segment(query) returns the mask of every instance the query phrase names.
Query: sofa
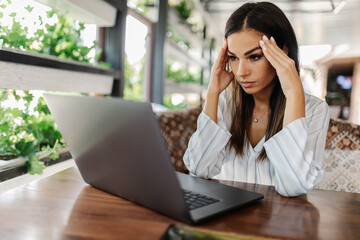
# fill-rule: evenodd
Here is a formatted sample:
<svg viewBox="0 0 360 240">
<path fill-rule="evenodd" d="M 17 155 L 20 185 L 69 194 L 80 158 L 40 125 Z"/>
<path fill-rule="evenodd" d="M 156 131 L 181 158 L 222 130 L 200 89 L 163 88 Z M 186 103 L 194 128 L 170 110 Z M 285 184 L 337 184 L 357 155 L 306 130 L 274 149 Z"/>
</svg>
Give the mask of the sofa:
<svg viewBox="0 0 360 240">
<path fill-rule="evenodd" d="M 327 134 L 323 163 L 324 175 L 320 182 L 315 188 L 320 189 L 360 193 L 360 126 L 332 119 L 331 118 Z M 159 124 L 173 164 L 176 171 L 187 173 L 189 172 L 184 165 L 182 158 L 187 148 L 188 141 L 193 133 L 196 129 L 197 119 L 202 110 L 200 105 L 181 110 L 174 110 L 158 112 L 156 114 Z"/>
</svg>

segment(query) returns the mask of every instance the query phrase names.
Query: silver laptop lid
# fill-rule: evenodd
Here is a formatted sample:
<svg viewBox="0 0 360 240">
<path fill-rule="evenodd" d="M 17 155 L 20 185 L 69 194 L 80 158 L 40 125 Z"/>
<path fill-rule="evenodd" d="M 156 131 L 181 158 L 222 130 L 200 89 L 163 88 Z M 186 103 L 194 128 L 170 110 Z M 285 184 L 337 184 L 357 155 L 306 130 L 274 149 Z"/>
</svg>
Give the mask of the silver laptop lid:
<svg viewBox="0 0 360 240">
<path fill-rule="evenodd" d="M 126 101 L 119 98 L 103 98 L 44 93 L 44 97 L 52 114 L 85 181 L 91 185 L 134 202 L 183 221 L 189 222 L 189 215 L 183 199 L 183 195 L 176 177 L 158 124 L 152 111 L 150 103 Z"/>
</svg>

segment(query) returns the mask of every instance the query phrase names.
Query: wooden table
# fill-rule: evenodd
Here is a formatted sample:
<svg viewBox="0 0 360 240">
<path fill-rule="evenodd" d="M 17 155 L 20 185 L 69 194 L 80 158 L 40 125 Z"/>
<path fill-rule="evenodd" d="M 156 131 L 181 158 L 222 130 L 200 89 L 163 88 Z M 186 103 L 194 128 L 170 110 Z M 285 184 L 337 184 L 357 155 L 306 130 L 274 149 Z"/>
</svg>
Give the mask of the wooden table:
<svg viewBox="0 0 360 240">
<path fill-rule="evenodd" d="M 131 239 L 158 239 L 171 223 L 186 225 L 167 217 L 92 187 L 84 183 L 76 167 L 74 167 L 49 177 L 23 186 L 4 193 L 0 197 L 0 239 Z M 197 228 L 257 236 L 282 238 L 319 239 L 360 239 L 360 194 L 355 194 L 318 190 L 314 190 L 306 195 L 294 198 L 288 198 L 282 197 L 276 193 L 273 187 L 260 185 L 223 181 L 223 183 L 261 193 L 265 195 L 264 199 L 256 203 L 209 221 L 196 227 Z"/>
</svg>

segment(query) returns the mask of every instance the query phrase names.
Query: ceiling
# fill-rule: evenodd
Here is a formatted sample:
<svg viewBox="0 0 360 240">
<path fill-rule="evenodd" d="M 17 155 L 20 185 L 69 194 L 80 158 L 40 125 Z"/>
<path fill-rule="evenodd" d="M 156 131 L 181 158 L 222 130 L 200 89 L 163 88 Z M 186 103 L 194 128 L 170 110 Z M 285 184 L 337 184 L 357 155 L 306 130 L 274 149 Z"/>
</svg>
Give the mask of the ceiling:
<svg viewBox="0 0 360 240">
<path fill-rule="evenodd" d="M 306 45 L 329 44 L 338 49 L 338 54 L 345 56 L 360 56 L 360 0 L 349 0 L 345 1 L 337 0 L 330 1 L 330 0 L 278 0 L 270 2 L 275 4 L 283 10 L 291 22 L 296 33 L 299 45 Z M 230 14 L 244 3 L 249 1 L 233 0 L 199 0 L 202 9 L 210 31 L 210 35 L 214 36 L 220 43 L 224 33 L 225 24 Z M 336 15 L 333 11 L 336 7 L 345 3 L 345 4 Z"/>
</svg>

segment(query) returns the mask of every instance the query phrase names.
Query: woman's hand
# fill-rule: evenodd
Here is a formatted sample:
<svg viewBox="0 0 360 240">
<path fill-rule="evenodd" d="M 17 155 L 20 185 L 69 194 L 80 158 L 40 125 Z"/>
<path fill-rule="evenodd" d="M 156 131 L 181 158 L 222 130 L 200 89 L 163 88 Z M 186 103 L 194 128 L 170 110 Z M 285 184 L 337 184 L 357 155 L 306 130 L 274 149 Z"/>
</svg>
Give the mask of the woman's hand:
<svg viewBox="0 0 360 240">
<path fill-rule="evenodd" d="M 284 94 L 286 98 L 286 103 L 283 122 L 283 127 L 300 118 L 305 117 L 305 99 L 303 87 L 298 73 L 296 69 L 294 60 L 288 57 L 284 50 L 280 49 L 277 45 L 273 37 L 270 38 L 270 40 L 264 35 L 262 40 L 260 40 L 260 45 L 266 58 L 275 69 L 279 78 L 280 83 Z"/>
<path fill-rule="evenodd" d="M 229 73 L 226 69 L 226 65 L 229 59 L 228 55 L 227 54 L 227 49 L 228 47 L 226 38 L 224 38 L 224 44 L 219 53 L 219 55 L 211 70 L 211 74 L 210 81 L 208 89 L 208 93 L 209 91 L 212 93 L 219 95 L 231 82 L 234 76 L 232 72 Z"/>
<path fill-rule="evenodd" d="M 219 96 L 222 91 L 230 84 L 234 76 L 232 72 L 229 73 L 226 69 L 226 65 L 229 59 L 227 52 L 227 42 L 224 37 L 224 44 L 220 51 L 219 55 L 211 70 L 211 75 L 210 82 L 208 88 L 204 109 L 205 114 L 209 116 L 217 124 L 217 111 Z"/>
<path fill-rule="evenodd" d="M 260 40 L 260 45 L 266 58 L 275 69 L 279 78 L 280 83 L 284 94 L 287 98 L 293 95 L 304 94 L 302 84 L 298 73 L 296 69 L 294 60 L 287 56 L 287 53 L 284 52 L 287 50 L 285 45 L 285 50 L 280 49 L 277 45 L 273 37 L 270 38 L 270 40 L 264 35 L 262 40 Z"/>
</svg>

